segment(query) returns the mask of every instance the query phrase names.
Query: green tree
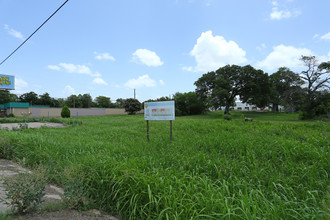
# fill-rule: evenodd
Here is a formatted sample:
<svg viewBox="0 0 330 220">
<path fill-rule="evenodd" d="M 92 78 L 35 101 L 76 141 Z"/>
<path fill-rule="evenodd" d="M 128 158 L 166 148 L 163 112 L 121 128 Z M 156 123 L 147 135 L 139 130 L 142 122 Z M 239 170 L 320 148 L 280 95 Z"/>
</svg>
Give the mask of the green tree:
<svg viewBox="0 0 330 220">
<path fill-rule="evenodd" d="M 19 98 L 21 102 L 26 102 L 32 105 L 38 105 L 39 103 L 39 99 L 37 94 L 31 91 L 32 92 L 22 94 Z"/>
<path fill-rule="evenodd" d="M 18 96 L 15 94 L 10 93 L 9 96 L 10 94 L 10 102 L 17 102 L 18 100 Z"/>
<path fill-rule="evenodd" d="M 269 77 L 267 73 L 265 73 L 261 70 L 257 70 L 252 67 L 253 66 L 248 65 L 243 67 L 241 82 L 242 80 L 245 84 L 239 93 L 240 100 L 245 103 L 252 104 L 250 105 L 255 105 L 260 108 L 264 107 L 268 105 L 270 100 L 270 86 Z"/>
<path fill-rule="evenodd" d="M 83 104 L 80 98 L 76 95 L 72 95 L 68 97 L 65 102 L 65 105 L 69 107 L 76 108 L 82 108 L 83 106 Z"/>
<path fill-rule="evenodd" d="M 125 99 L 119 98 L 117 100 L 116 98 L 115 107 L 118 108 L 124 108 L 124 105 Z"/>
<path fill-rule="evenodd" d="M 128 98 L 130 99 L 126 99 L 124 103 L 125 112 L 128 112 L 128 114 L 137 114 L 135 113 L 139 111 L 143 108 L 141 108 L 141 104 L 138 100 L 133 98 Z"/>
<path fill-rule="evenodd" d="M 98 107 L 105 108 L 109 108 L 111 107 L 111 103 L 110 98 L 111 97 L 100 96 L 96 97 L 96 102 Z"/>
<path fill-rule="evenodd" d="M 54 106 L 53 101 L 53 100 L 47 92 L 45 93 L 44 94 L 39 96 L 39 100 L 38 104 L 43 105 L 48 105 L 52 107 Z"/>
<path fill-rule="evenodd" d="M 0 104 L 4 104 L 10 102 L 11 102 L 11 95 L 9 91 L 5 90 L 0 90 Z"/>
<path fill-rule="evenodd" d="M 302 118 L 305 119 L 309 118 L 313 118 L 314 116 L 318 115 L 319 111 L 315 111 L 321 103 L 319 103 L 321 91 L 325 90 L 327 93 L 329 89 L 330 75 L 330 62 L 324 62 L 320 64 L 315 56 L 301 56 L 301 60 L 307 68 L 307 70 L 301 72 L 301 77 L 304 81 L 306 85 L 307 95 L 304 103 L 303 109 L 304 113 Z"/>
<path fill-rule="evenodd" d="M 91 108 L 92 104 L 92 96 L 91 98 L 90 94 L 82 94 L 84 95 L 79 94 L 78 97 L 80 100 L 82 104 L 82 108 Z"/>
<path fill-rule="evenodd" d="M 61 117 L 64 118 L 70 118 L 71 112 L 69 108 L 67 107 L 69 106 L 64 106 L 62 109 L 61 113 Z"/>
<path fill-rule="evenodd" d="M 229 114 L 230 107 L 234 105 L 236 97 L 239 96 L 242 101 L 262 107 L 266 105 L 269 101 L 269 77 L 261 70 L 257 70 L 249 65 L 243 67 L 235 65 L 227 65 L 214 72 L 209 72 L 205 74 L 195 82 L 196 87 L 196 92 L 203 102 L 204 101 L 210 107 L 217 109 L 222 106 L 225 106 L 225 114 Z"/>
<path fill-rule="evenodd" d="M 270 101 L 272 104 L 272 111 L 278 111 L 278 106 L 280 105 L 285 106 L 290 109 L 298 109 L 301 104 L 302 100 L 303 91 L 301 87 L 303 83 L 299 75 L 295 73 L 288 68 L 284 67 L 280 67 L 279 70 L 271 75 L 270 74 L 271 93 L 270 97 Z"/>
<path fill-rule="evenodd" d="M 176 115 L 193 115 L 200 114 L 204 113 L 206 109 L 206 105 L 204 103 L 198 96 L 195 92 L 182 93 L 176 92 L 173 97 L 175 101 L 175 107 Z"/>
</svg>

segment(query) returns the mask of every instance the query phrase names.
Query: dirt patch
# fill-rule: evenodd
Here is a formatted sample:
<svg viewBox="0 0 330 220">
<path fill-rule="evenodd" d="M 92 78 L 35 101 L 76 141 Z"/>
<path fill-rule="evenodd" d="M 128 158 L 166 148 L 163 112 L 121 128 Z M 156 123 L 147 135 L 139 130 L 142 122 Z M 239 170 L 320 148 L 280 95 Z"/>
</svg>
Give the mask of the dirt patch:
<svg viewBox="0 0 330 220">
<path fill-rule="evenodd" d="M 28 123 L 8 123 L 0 124 L 0 129 L 5 129 L 12 130 L 16 129 L 33 128 L 49 127 L 54 128 L 62 128 L 66 127 L 64 125 L 59 123 L 42 122 L 30 122 Z"/>
<path fill-rule="evenodd" d="M 80 220 L 89 220 L 93 219 L 102 220 L 120 220 L 116 217 L 112 216 L 110 216 L 97 210 L 92 210 L 83 212 L 79 212 L 75 210 L 62 210 L 58 211 L 43 213 L 39 213 L 29 214 L 24 216 L 20 216 L 20 219 L 29 220 Z"/>
<path fill-rule="evenodd" d="M 103 212 L 96 210 L 92 210 L 81 212 L 74 210 L 70 210 L 66 209 L 55 211 L 45 212 L 41 207 L 41 212 L 33 213 L 25 215 L 19 216 L 11 216 L 15 219 L 40 220 L 87 220 L 91 219 L 108 220 L 118 220 L 121 219 Z M 21 173 L 32 174 L 33 171 L 26 169 L 15 163 L 9 160 L 0 159 L 0 213 L 7 213 L 11 211 L 11 207 L 6 204 L 6 202 L 10 202 L 6 198 L 6 190 L 4 186 L 4 181 L 6 178 L 10 178 Z M 45 191 L 45 196 L 43 197 L 44 203 L 40 206 L 46 207 L 48 203 L 53 205 L 58 203 L 63 204 L 62 197 L 64 193 L 63 189 L 52 184 L 47 184 Z"/>
</svg>

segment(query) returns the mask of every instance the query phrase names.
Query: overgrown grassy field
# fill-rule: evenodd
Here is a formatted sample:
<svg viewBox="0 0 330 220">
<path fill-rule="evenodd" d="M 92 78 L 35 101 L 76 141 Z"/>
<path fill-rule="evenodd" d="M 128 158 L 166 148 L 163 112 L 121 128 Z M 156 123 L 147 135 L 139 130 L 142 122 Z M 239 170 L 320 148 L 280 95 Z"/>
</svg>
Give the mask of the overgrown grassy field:
<svg viewBox="0 0 330 220">
<path fill-rule="evenodd" d="M 298 219 L 329 219 L 329 165 L 330 127 L 329 123 L 318 121 L 298 122 L 298 114 L 272 113 L 243 113 L 248 117 L 252 117 L 254 122 L 244 122 L 242 113 L 232 113 L 233 120 L 227 121 L 223 119 L 223 113 L 219 112 L 201 116 L 177 117 L 173 124 L 173 141 L 169 142 L 169 121 L 150 121 L 150 143 L 146 138 L 146 123 L 142 115 L 128 116 L 83 117 L 83 126 L 69 126 L 63 129 L 42 128 L 38 130 L 30 129 L 18 131 L 0 131 L 0 142 L 2 155 L 15 158 L 29 167 L 41 165 L 47 168 L 50 180 L 63 185 L 70 184 L 71 188 L 86 189 L 97 207 L 120 215 L 127 219 Z"/>
</svg>

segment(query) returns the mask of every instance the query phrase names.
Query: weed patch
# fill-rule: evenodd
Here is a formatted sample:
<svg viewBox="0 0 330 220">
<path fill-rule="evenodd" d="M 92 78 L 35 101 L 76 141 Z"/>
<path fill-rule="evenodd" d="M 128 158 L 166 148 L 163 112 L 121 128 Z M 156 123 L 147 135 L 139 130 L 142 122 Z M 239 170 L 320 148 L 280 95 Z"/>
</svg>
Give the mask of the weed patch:
<svg viewBox="0 0 330 220">
<path fill-rule="evenodd" d="M 330 127 L 328 123 L 319 121 L 298 121 L 298 114 L 245 112 L 232 112 L 230 121 L 223 119 L 223 114 L 218 112 L 200 116 L 177 117 L 173 124 L 173 142 L 169 141 L 169 125 L 165 122 L 153 122 L 150 127 L 150 143 L 146 138 L 146 123 L 142 116 L 122 116 L 84 117 L 84 126 L 69 126 L 63 129 L 24 130 L 19 132 L 0 131 L 1 137 L 5 137 L 4 142 L 15 143 L 14 153 L 16 158 L 24 158 L 28 166 L 42 165 L 48 168 L 52 180 L 65 188 L 68 205 L 74 208 L 94 206 L 118 214 L 126 219 L 263 219 L 299 219 L 326 218 L 329 211 L 326 205 L 329 197 L 329 166 Z M 253 123 L 244 122 L 245 117 L 253 118 Z"/>
</svg>

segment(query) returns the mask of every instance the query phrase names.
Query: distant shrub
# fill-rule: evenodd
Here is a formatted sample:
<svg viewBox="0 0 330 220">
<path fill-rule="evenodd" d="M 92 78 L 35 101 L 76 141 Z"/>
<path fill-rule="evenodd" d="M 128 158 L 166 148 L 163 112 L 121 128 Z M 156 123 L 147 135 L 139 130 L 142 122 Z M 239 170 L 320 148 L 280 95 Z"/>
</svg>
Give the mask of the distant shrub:
<svg viewBox="0 0 330 220">
<path fill-rule="evenodd" d="M 125 112 L 132 115 L 133 114 L 134 114 L 142 109 L 141 107 L 141 103 L 136 99 L 131 98 L 124 100 L 124 104 Z"/>
<path fill-rule="evenodd" d="M 16 116 L 12 113 L 8 114 L 8 117 L 14 117 Z"/>
<path fill-rule="evenodd" d="M 175 114 L 179 116 L 184 115 L 196 115 L 204 113 L 207 109 L 205 103 L 201 100 L 199 98 L 195 92 L 181 93 L 177 92 L 179 93 L 174 94 L 175 106 Z"/>
<path fill-rule="evenodd" d="M 64 118 L 70 118 L 71 113 L 68 107 L 66 106 L 65 105 L 62 109 L 61 113 L 61 117 Z"/>
</svg>

